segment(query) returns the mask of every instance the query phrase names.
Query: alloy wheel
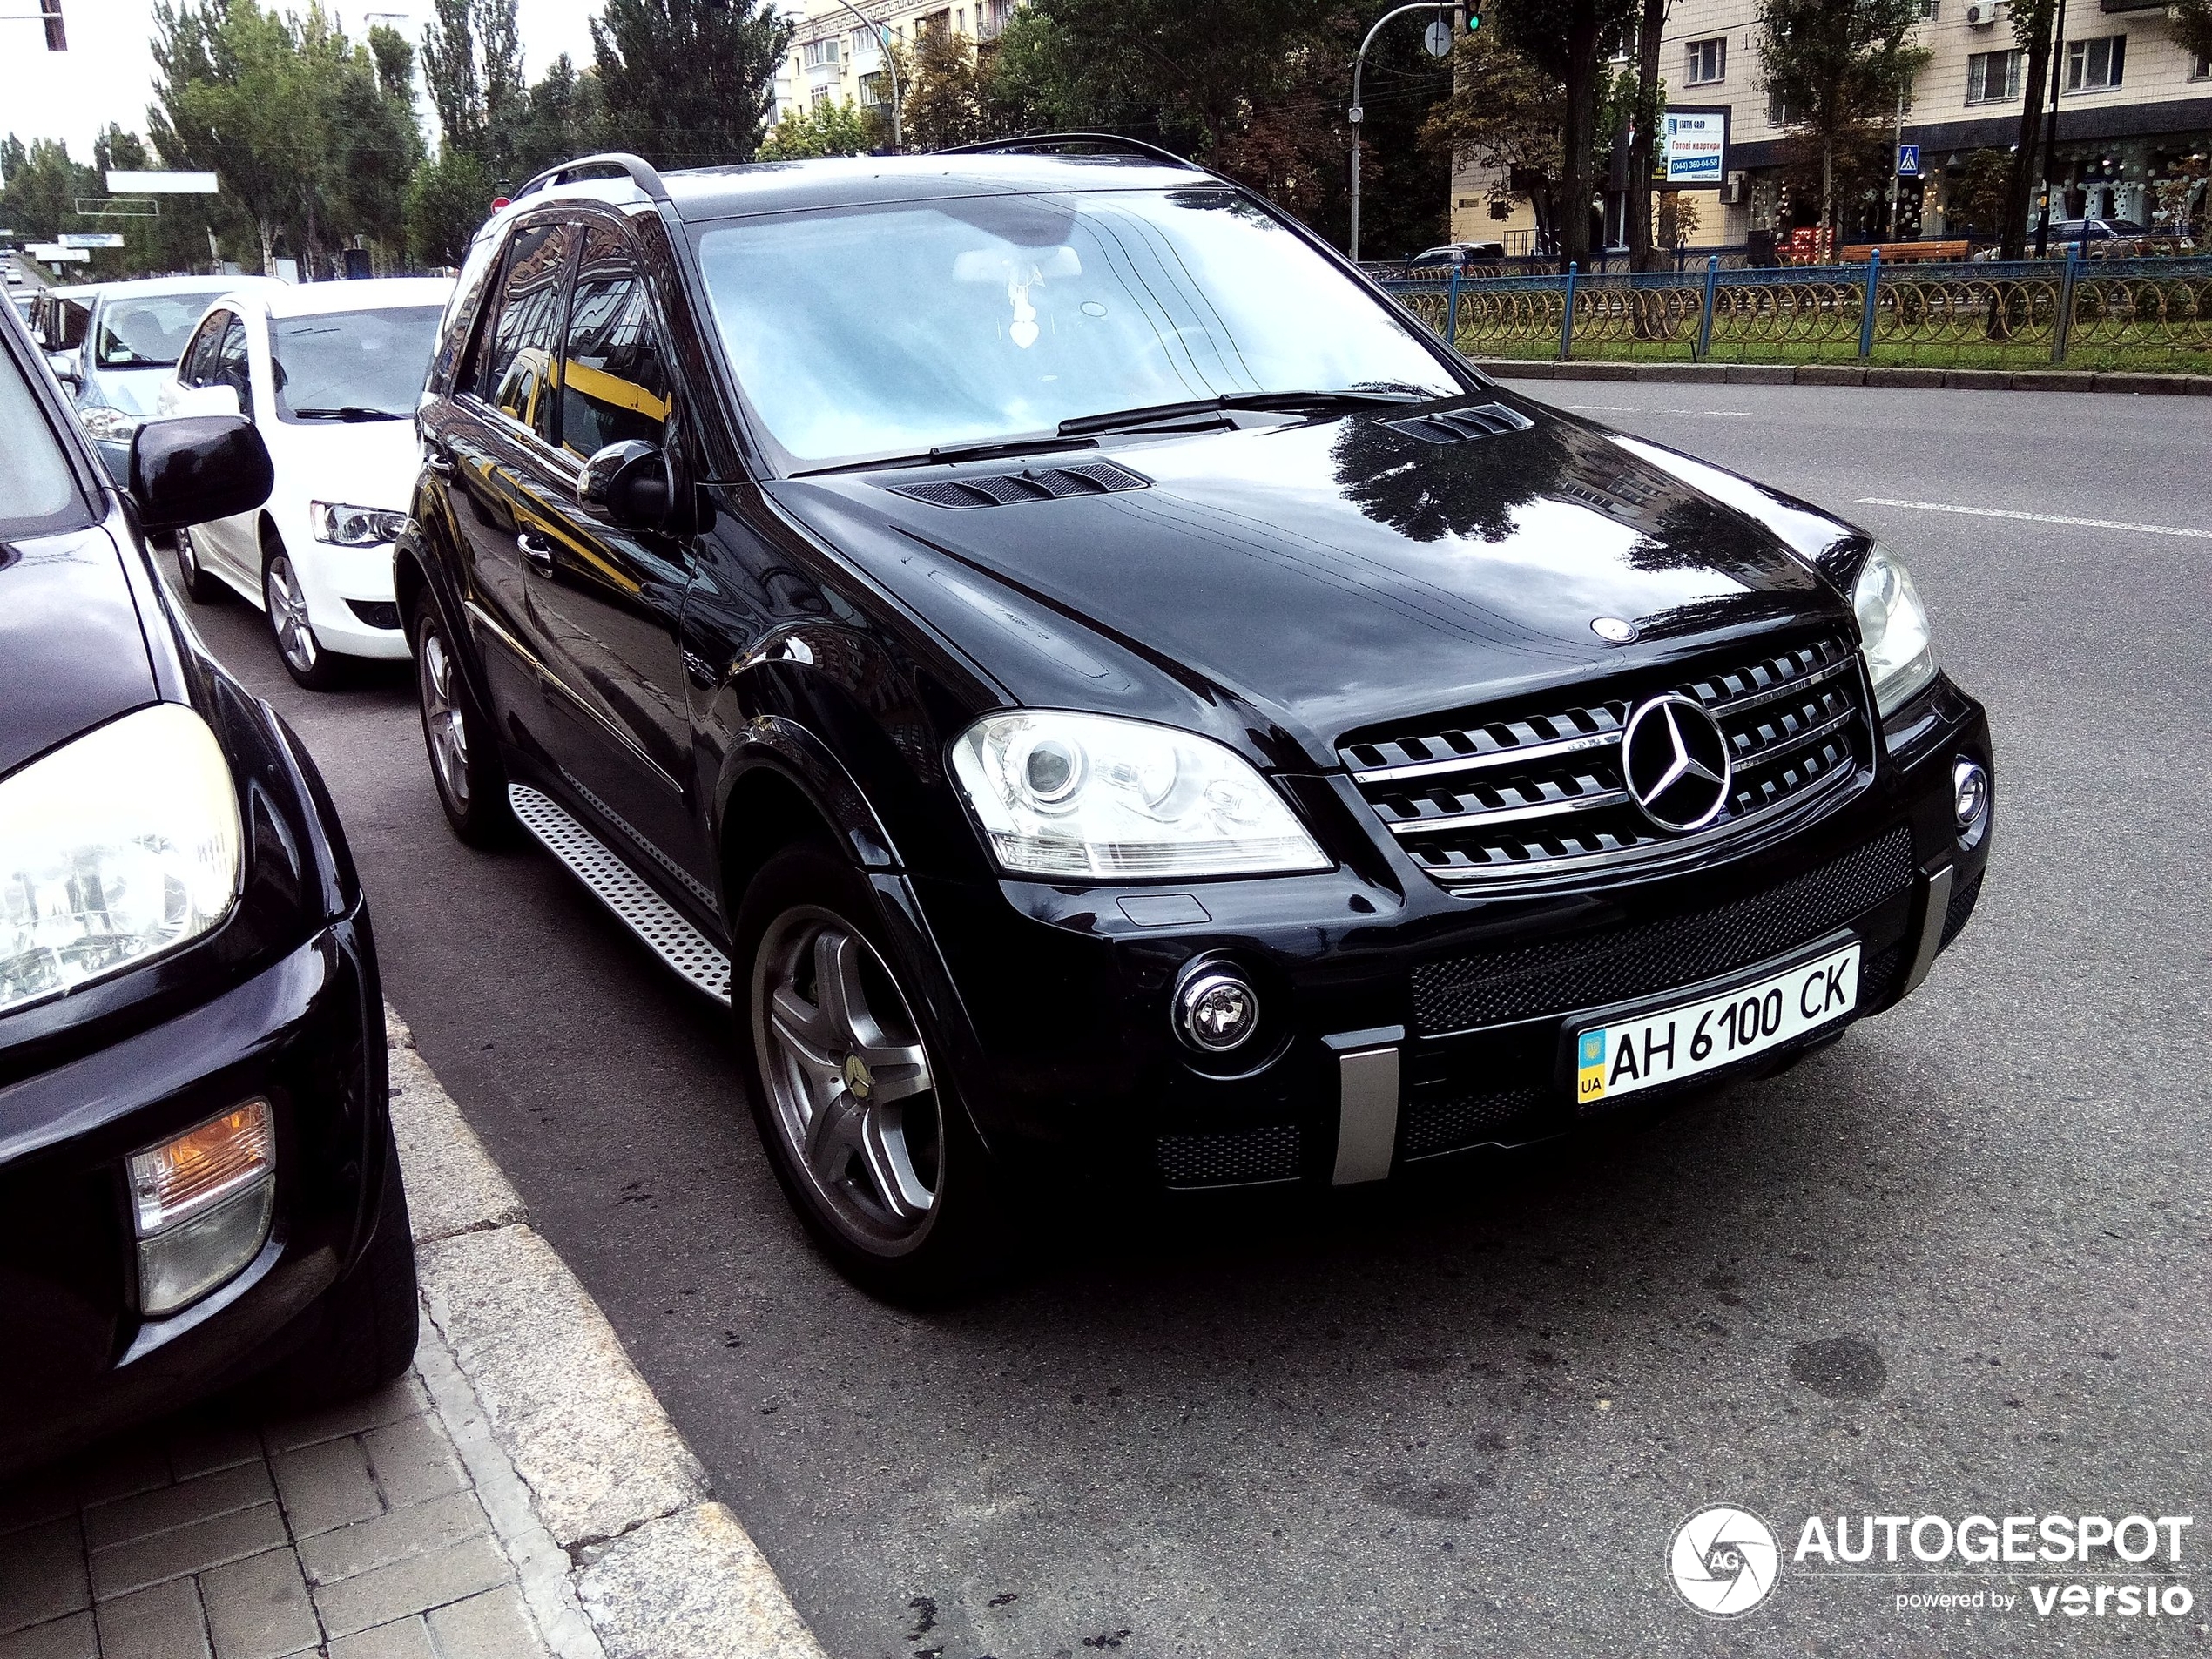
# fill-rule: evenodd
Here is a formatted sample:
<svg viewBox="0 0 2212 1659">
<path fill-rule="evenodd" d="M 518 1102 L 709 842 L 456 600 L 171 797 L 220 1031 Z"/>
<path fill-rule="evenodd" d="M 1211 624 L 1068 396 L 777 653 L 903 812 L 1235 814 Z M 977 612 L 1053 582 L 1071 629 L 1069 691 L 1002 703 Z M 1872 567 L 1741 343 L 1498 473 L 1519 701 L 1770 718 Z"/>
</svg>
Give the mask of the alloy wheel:
<svg viewBox="0 0 2212 1659">
<path fill-rule="evenodd" d="M 454 665 L 440 634 L 433 629 L 424 631 L 417 668 L 424 719 L 439 779 L 455 806 L 465 814 L 469 803 L 468 735 L 463 713 L 454 694 Z"/>
<path fill-rule="evenodd" d="M 313 674 L 320 654 L 308 617 L 307 604 L 287 556 L 280 552 L 270 556 L 265 586 L 271 623 L 280 649 L 288 664 L 300 674 Z"/>
<path fill-rule="evenodd" d="M 799 906 L 786 911 L 767 928 L 755 958 L 751 1014 L 772 1115 L 788 1150 L 840 1232 L 860 1247 L 880 1255 L 898 1255 L 919 1239 L 934 1213 L 942 1184 L 943 1111 L 931 1065 L 908 1003 L 879 953 L 853 925 L 819 906 Z"/>
</svg>

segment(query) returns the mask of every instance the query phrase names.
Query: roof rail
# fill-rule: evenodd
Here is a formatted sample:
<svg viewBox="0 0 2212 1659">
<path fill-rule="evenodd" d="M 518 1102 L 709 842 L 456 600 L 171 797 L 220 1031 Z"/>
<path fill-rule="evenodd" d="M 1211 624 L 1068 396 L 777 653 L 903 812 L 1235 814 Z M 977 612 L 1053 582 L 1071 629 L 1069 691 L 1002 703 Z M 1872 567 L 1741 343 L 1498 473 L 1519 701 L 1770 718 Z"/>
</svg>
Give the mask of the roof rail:
<svg viewBox="0 0 2212 1659">
<path fill-rule="evenodd" d="M 984 141 L 948 147 L 931 153 L 942 155 L 1006 152 L 1085 144 L 1103 145 L 1200 172 L 1207 171 L 1196 163 L 1159 145 L 1117 134 L 1086 132 L 1053 133 Z"/>
<path fill-rule="evenodd" d="M 555 187 L 566 181 L 570 175 L 589 168 L 611 168 L 620 170 L 647 196 L 657 202 L 670 203 L 671 196 L 658 172 L 649 163 L 636 155 L 624 152 L 604 152 L 575 159 L 541 172 L 512 193 L 511 200 L 517 200 L 540 189 Z"/>
</svg>

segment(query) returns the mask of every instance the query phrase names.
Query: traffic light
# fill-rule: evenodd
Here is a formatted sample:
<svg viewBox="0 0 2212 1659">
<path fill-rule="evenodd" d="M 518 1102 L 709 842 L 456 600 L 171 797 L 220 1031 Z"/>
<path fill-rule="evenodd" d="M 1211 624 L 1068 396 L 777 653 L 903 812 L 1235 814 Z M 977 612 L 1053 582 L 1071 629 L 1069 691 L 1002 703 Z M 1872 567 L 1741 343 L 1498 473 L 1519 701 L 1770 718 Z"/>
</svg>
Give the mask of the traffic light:
<svg viewBox="0 0 2212 1659">
<path fill-rule="evenodd" d="M 1471 36 L 1477 32 L 1480 26 L 1480 18 L 1478 6 L 1471 3 L 1464 7 L 1465 31 Z"/>
<path fill-rule="evenodd" d="M 68 51 L 60 0 L 41 0 L 40 15 L 44 24 L 46 46 L 50 51 L 59 52 Z"/>
</svg>

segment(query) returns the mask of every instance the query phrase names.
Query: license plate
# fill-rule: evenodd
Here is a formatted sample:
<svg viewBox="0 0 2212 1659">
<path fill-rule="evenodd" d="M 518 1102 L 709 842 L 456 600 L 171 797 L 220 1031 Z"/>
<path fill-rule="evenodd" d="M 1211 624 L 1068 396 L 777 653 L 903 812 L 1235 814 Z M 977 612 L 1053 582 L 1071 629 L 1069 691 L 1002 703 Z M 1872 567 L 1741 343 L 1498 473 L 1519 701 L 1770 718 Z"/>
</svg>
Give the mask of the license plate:
<svg viewBox="0 0 2212 1659">
<path fill-rule="evenodd" d="M 1861 949 L 1856 941 L 1829 954 L 1715 997 L 1578 1031 L 1575 1043 L 1578 1105 L 1585 1107 L 1710 1070 L 1768 1049 L 1841 1019 L 1855 1009 Z"/>
</svg>

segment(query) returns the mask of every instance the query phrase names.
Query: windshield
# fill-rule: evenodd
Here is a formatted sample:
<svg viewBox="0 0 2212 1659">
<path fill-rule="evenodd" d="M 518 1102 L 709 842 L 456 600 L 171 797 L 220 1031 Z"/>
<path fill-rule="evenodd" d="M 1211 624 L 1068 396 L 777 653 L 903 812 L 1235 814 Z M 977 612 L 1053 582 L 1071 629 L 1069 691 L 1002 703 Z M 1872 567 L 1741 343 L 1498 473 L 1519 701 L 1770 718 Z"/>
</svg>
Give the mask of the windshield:
<svg viewBox="0 0 2212 1659">
<path fill-rule="evenodd" d="M 1432 351 L 1356 285 L 1246 196 L 1210 185 L 1167 190 L 961 199 L 768 218 L 707 230 L 698 244 L 707 291 L 726 347 L 755 408 L 785 449 L 802 462 L 888 455 L 1053 430 L 1064 420 L 1192 400 L 1274 392 L 1399 389 L 1441 397 L 1463 389 Z"/>
<path fill-rule="evenodd" d="M 219 286 L 204 290 L 111 299 L 100 307 L 96 354 L 98 367 L 119 368 L 165 368 L 175 365 L 194 327 L 209 305 L 226 290 Z"/>
<path fill-rule="evenodd" d="M 277 320 L 271 324 L 272 365 L 279 418 L 292 422 L 384 415 L 397 418 L 411 417 L 424 384 L 442 312 L 437 306 L 382 308 Z"/>
</svg>

